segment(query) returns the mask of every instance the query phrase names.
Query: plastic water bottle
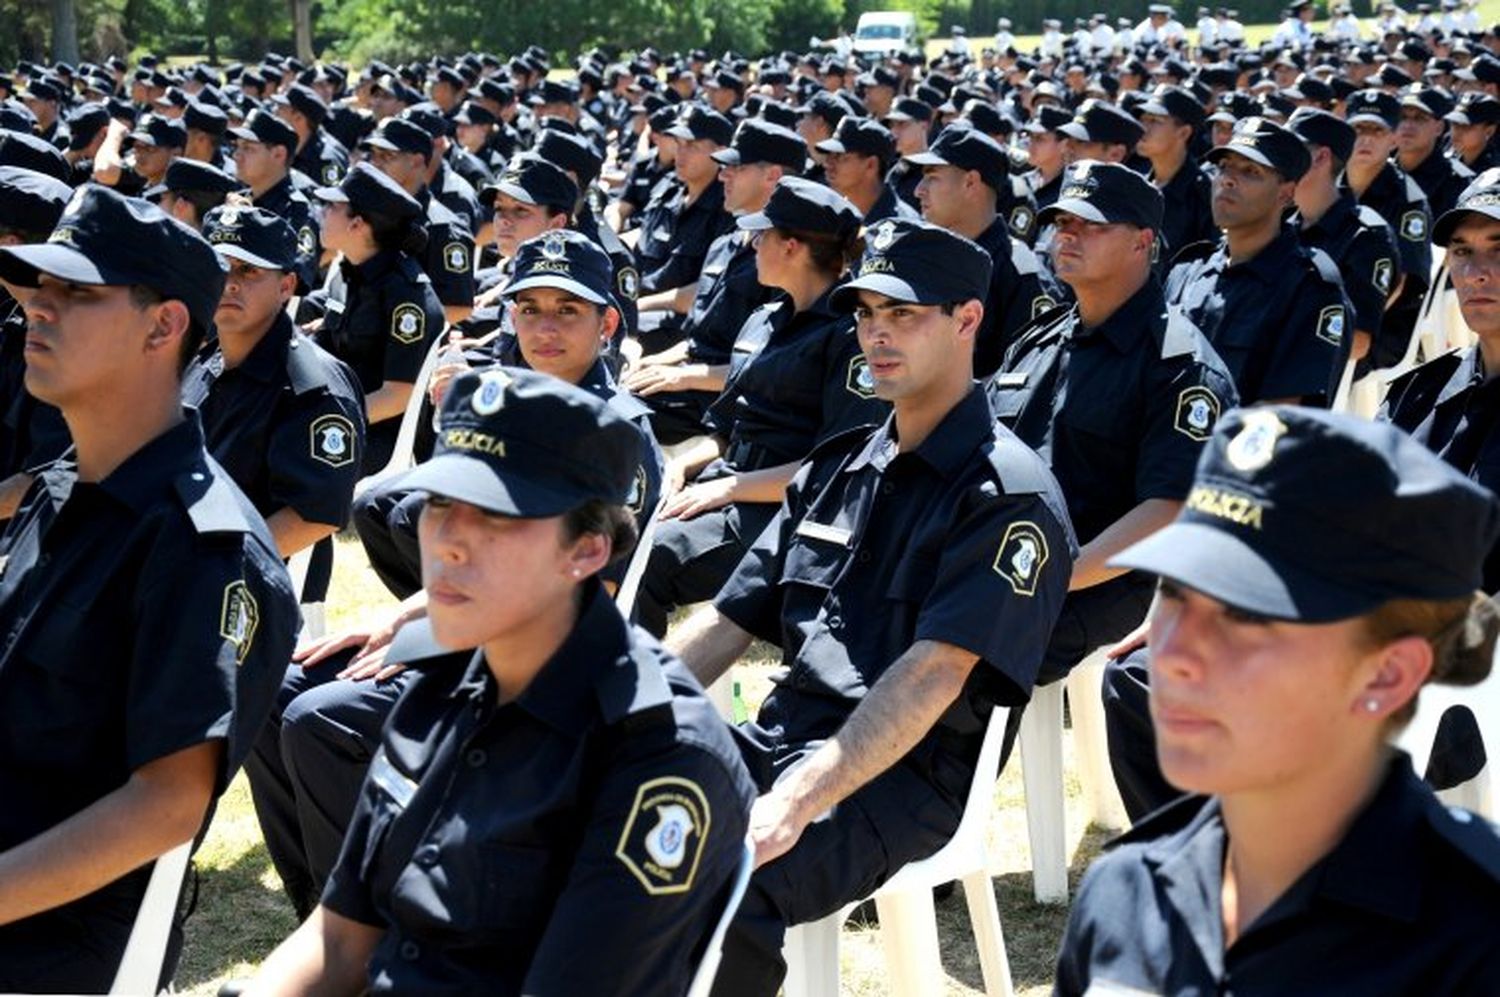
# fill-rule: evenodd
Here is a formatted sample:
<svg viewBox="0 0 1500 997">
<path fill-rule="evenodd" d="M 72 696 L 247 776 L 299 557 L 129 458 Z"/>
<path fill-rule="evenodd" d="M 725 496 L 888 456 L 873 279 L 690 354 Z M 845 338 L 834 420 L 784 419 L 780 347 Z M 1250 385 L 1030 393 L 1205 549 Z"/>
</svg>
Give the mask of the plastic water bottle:
<svg viewBox="0 0 1500 997">
<path fill-rule="evenodd" d="M 740 682 L 735 680 L 732 684 L 732 692 L 731 715 L 734 723 L 739 724 L 747 722 L 749 718 L 747 703 L 743 699 Z"/>
</svg>

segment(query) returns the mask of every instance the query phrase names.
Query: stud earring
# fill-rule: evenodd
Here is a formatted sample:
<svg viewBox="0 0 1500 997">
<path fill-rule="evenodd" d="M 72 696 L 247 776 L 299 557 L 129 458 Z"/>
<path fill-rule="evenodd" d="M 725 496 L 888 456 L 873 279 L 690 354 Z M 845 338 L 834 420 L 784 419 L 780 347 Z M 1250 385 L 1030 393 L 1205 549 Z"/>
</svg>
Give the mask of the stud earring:
<svg viewBox="0 0 1500 997">
<path fill-rule="evenodd" d="M 1379 712 L 1381 705 L 1377 699 L 1366 699 L 1364 706 L 1367 712 L 1374 713 Z"/>
</svg>

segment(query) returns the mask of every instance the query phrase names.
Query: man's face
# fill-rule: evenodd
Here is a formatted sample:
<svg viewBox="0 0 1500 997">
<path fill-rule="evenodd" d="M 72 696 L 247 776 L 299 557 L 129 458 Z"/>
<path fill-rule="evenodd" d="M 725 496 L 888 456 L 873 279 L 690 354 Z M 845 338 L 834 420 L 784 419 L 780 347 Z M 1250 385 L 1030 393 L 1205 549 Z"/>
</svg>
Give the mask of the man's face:
<svg viewBox="0 0 1500 997">
<path fill-rule="evenodd" d="M 1395 134 L 1396 146 L 1400 156 L 1415 165 L 1430 154 L 1443 134 L 1445 122 L 1413 107 L 1402 107 L 1401 119 Z"/>
<path fill-rule="evenodd" d="M 725 207 L 731 214 L 740 215 L 761 210 L 766 204 L 781 172 L 778 167 L 762 163 L 744 163 L 736 165 L 722 165 L 718 171 L 724 189 Z"/>
<path fill-rule="evenodd" d="M 933 224 L 955 230 L 967 210 L 971 210 L 966 193 L 966 179 L 969 172 L 950 165 L 934 165 L 923 167 L 921 180 L 916 188 L 916 192 L 924 219 Z"/>
<path fill-rule="evenodd" d="M 799 117 L 797 124 L 797 130 L 811 149 L 816 143 L 832 137 L 832 128 L 822 116 L 814 114 L 805 114 Z"/>
<path fill-rule="evenodd" d="M 730 87 L 715 86 L 707 89 L 709 102 L 713 109 L 726 115 L 738 102 L 738 93 Z"/>
<path fill-rule="evenodd" d="M 1069 165 L 1085 159 L 1116 163 L 1124 161 L 1126 148 L 1122 144 L 1079 140 L 1073 138 L 1063 137 L 1063 157 L 1065 164 Z"/>
<path fill-rule="evenodd" d="M 857 192 L 870 175 L 871 165 L 875 158 L 851 152 L 825 154 L 824 164 L 827 185 L 847 197 L 852 192 Z"/>
<path fill-rule="evenodd" d="M 380 170 L 409 192 L 417 190 L 425 183 L 427 164 L 425 158 L 418 153 L 397 151 L 379 148 L 371 148 L 369 160 L 373 166 Z"/>
<path fill-rule="evenodd" d="M 71 284 L 43 274 L 38 289 L 19 289 L 18 298 L 22 303 L 28 320 L 24 351 L 26 365 L 25 386 L 37 399 L 65 410 L 97 398 L 117 394 L 120 382 L 131 378 L 142 369 L 142 358 L 162 305 L 136 305 L 129 287 Z"/>
<path fill-rule="evenodd" d="M 1368 168 L 1372 168 L 1383 164 L 1395 148 L 1396 142 L 1395 132 L 1383 125 L 1370 122 L 1359 122 L 1354 125 L 1356 136 L 1356 141 L 1351 157 L 1351 162 Z"/>
<path fill-rule="evenodd" d="M 1146 114 L 1140 119 L 1144 129 L 1143 135 L 1137 146 L 1138 152 L 1147 157 L 1152 157 L 1166 155 L 1185 143 L 1184 131 L 1191 131 L 1178 125 L 1174 118 L 1164 115 Z"/>
<path fill-rule="evenodd" d="M 269 146 L 263 143 L 239 138 L 234 145 L 232 158 L 235 164 L 238 177 L 246 183 L 255 186 L 267 184 L 276 177 L 281 169 L 281 162 Z"/>
<path fill-rule="evenodd" d="M 1284 182 L 1280 174 L 1237 153 L 1228 153 L 1219 160 L 1219 169 L 1213 181 L 1211 208 L 1215 225 L 1223 229 L 1231 229 L 1262 222 L 1269 215 L 1279 211 L 1282 205 L 1290 198 L 1292 185 Z"/>
<path fill-rule="evenodd" d="M 1063 144 L 1060 136 L 1053 132 L 1045 131 L 1031 133 L 1028 144 L 1028 161 L 1045 174 L 1053 174 L 1062 169 L 1064 164 Z"/>
<path fill-rule="evenodd" d="M 953 314 L 945 316 L 940 305 L 922 305 L 905 302 L 868 290 L 860 290 L 855 311 L 857 337 L 873 378 L 877 397 L 890 401 L 920 397 L 952 379 L 955 357 L 970 355 L 973 347 L 974 328 L 966 328 L 966 314 L 975 328 L 978 324 L 969 313 L 976 309 L 982 314 L 982 306 L 977 300 L 955 309 Z"/>
<path fill-rule="evenodd" d="M 160 182 L 173 158 L 176 150 L 139 142 L 134 145 L 134 154 L 135 168 L 143 178 L 152 183 Z"/>
<path fill-rule="evenodd" d="M 220 334 L 226 337 L 257 335 L 268 329 L 295 290 L 296 279 L 294 274 L 253 266 L 240 260 L 226 259 L 229 267 L 225 288 L 215 315 L 215 323 Z"/>
<path fill-rule="evenodd" d="M 1454 124 L 1451 133 L 1454 150 L 1467 162 L 1471 162 L 1481 155 L 1492 139 L 1497 129 L 1496 124 L 1476 124 L 1464 125 Z"/>
<path fill-rule="evenodd" d="M 1447 248 L 1447 258 L 1464 321 L 1479 337 L 1500 339 L 1500 220 L 1472 213 L 1455 229 Z"/>
<path fill-rule="evenodd" d="M 1150 253 L 1149 233 L 1124 223 L 1097 223 L 1067 212 L 1059 212 L 1053 220 L 1054 234 L 1051 250 L 1054 271 L 1058 278 L 1071 286 L 1082 287 L 1101 286 L 1120 279 L 1129 272 L 1132 259 L 1141 252 Z"/>
<path fill-rule="evenodd" d="M 698 138 L 690 140 L 679 140 L 674 168 L 678 176 L 686 183 L 693 185 L 710 183 L 717 176 L 718 164 L 710 157 L 722 147 L 711 139 Z"/>
<path fill-rule="evenodd" d="M 914 120 L 893 120 L 888 123 L 895 139 L 898 153 L 903 156 L 915 154 L 927 148 L 928 127 L 926 122 Z"/>
</svg>

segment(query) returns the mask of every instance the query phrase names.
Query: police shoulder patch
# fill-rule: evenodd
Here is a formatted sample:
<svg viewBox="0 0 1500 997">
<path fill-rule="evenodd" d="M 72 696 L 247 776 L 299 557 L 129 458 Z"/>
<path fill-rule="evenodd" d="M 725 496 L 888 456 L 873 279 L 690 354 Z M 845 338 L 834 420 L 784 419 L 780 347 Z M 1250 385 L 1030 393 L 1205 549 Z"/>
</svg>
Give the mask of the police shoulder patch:
<svg viewBox="0 0 1500 997">
<path fill-rule="evenodd" d="M 668 776 L 649 780 L 640 786 L 625 822 L 616 849 L 616 856 L 651 896 L 682 894 L 691 890 L 711 824 L 710 806 L 704 793 L 697 783 L 687 778 Z"/>
<path fill-rule="evenodd" d="M 338 163 L 332 160 L 328 160 L 323 163 L 322 168 L 322 179 L 324 184 L 329 186 L 337 184 L 341 178 L 342 172 Z"/>
<path fill-rule="evenodd" d="M 444 246 L 442 256 L 445 270 L 456 273 L 465 273 L 471 269 L 469 248 L 463 241 L 454 241 L 448 243 Z"/>
<path fill-rule="evenodd" d="M 1017 206 L 1011 213 L 1009 221 L 1011 231 L 1018 236 L 1024 238 L 1031 233 L 1036 216 L 1028 206 Z"/>
<path fill-rule="evenodd" d="M 1371 284 L 1383 295 L 1389 295 L 1394 282 L 1394 262 L 1388 258 L 1381 258 L 1375 261 L 1371 276 Z"/>
<path fill-rule="evenodd" d="M 1204 442 L 1209 438 L 1222 410 L 1221 402 L 1211 390 L 1202 386 L 1192 386 L 1182 390 L 1178 397 L 1174 419 L 1174 429 L 1196 442 Z"/>
<path fill-rule="evenodd" d="M 1316 327 L 1316 333 L 1319 338 L 1337 347 L 1343 340 L 1345 319 L 1344 308 L 1340 305 L 1330 305 L 1323 308 L 1319 314 Z"/>
<path fill-rule="evenodd" d="M 626 505 L 633 515 L 638 517 L 644 512 L 646 496 L 648 489 L 648 479 L 645 466 L 643 464 L 638 466 L 636 474 L 626 500 Z"/>
<path fill-rule="evenodd" d="M 851 393 L 863 398 L 871 398 L 875 396 L 875 382 L 866 357 L 862 354 L 851 358 L 846 375 L 846 389 Z"/>
<path fill-rule="evenodd" d="M 242 664 L 248 655 L 259 623 L 259 608 L 256 600 L 243 580 L 236 580 L 226 586 L 223 593 L 221 607 L 220 636 L 231 644 L 235 649 L 236 664 Z"/>
<path fill-rule="evenodd" d="M 304 226 L 297 231 L 297 251 L 299 255 L 310 256 L 315 252 L 316 246 L 315 234 L 311 226 Z"/>
<path fill-rule="evenodd" d="M 1011 523 L 1006 529 L 992 566 L 994 571 L 1006 580 L 1018 596 L 1034 596 L 1042 570 L 1049 558 L 1049 549 L 1044 533 L 1034 522 L 1024 520 Z"/>
<path fill-rule="evenodd" d="M 1427 234 L 1427 219 L 1425 213 L 1420 210 L 1410 210 L 1403 214 L 1400 223 L 1400 233 L 1402 237 L 1412 241 L 1424 241 Z"/>
<path fill-rule="evenodd" d="M 346 417 L 336 414 L 326 414 L 314 419 L 310 426 L 310 455 L 316 460 L 335 468 L 343 467 L 353 462 L 355 435 L 353 424 Z"/>
<path fill-rule="evenodd" d="M 1030 307 L 1030 318 L 1035 319 L 1048 310 L 1056 306 L 1056 303 L 1051 296 L 1044 294 L 1040 294 L 1033 298 Z"/>
<path fill-rule="evenodd" d="M 639 292 L 639 275 L 634 267 L 621 267 L 616 276 L 617 290 L 625 298 L 632 301 L 636 300 Z"/>
<path fill-rule="evenodd" d="M 406 344 L 414 343 L 422 339 L 425 333 L 426 313 L 418 304 L 407 302 L 399 305 L 392 311 L 391 336 L 399 342 Z"/>
</svg>

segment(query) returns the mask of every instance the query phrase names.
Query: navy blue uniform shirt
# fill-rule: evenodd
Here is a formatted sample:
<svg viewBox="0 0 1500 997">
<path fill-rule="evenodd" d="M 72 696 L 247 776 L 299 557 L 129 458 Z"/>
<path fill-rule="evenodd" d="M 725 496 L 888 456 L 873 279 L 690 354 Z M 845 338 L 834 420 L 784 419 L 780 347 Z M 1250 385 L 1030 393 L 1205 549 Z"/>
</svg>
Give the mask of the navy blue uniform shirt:
<svg viewBox="0 0 1500 997">
<path fill-rule="evenodd" d="M 504 706 L 481 652 L 465 667 L 450 657 L 423 669 L 395 707 L 387 723 L 322 902 L 345 917 L 387 929 L 369 963 L 369 989 L 374 994 L 678 995 L 685 991 L 741 859 L 754 788 L 729 731 L 684 667 L 643 632 L 629 628 L 597 583 L 589 582 L 579 619 L 567 639 L 522 694 Z"/>
<path fill-rule="evenodd" d="M 984 378 L 994 372 L 1019 331 L 1033 319 L 1054 306 L 1062 296 L 1056 291 L 1034 252 L 1015 236 L 1004 218 L 997 218 L 975 241 L 990 254 L 993 263 L 989 292 L 984 304 L 984 316 L 975 343 L 974 370 L 976 377 Z"/>
<path fill-rule="evenodd" d="M 431 282 L 432 288 L 443 306 L 472 306 L 475 294 L 474 260 L 474 245 L 472 231 L 464 219 L 449 208 L 426 187 L 415 196 L 423 206 L 428 239 L 418 261 Z"/>
<path fill-rule="evenodd" d="M 637 267 L 641 275 L 641 293 L 654 293 L 691 284 L 697 280 L 710 245 L 717 237 L 734 228 L 734 218 L 725 211 L 722 183 L 716 179 L 690 204 L 686 203 L 687 193 L 685 186 L 673 176 L 658 186 L 642 215 L 640 233 L 636 246 Z"/>
<path fill-rule="evenodd" d="M 1416 281 L 1423 290 L 1430 284 L 1431 261 L 1431 228 L 1433 217 L 1428 201 L 1420 186 L 1393 162 L 1388 162 L 1363 193 L 1357 196 L 1358 203 L 1376 210 L 1395 234 L 1403 274 L 1407 275 L 1408 283 Z"/>
<path fill-rule="evenodd" d="M 305 195 L 296 189 L 290 175 L 253 200 L 254 205 L 269 211 L 287 221 L 297 235 L 297 273 L 303 294 L 319 285 L 318 275 L 320 270 L 321 250 L 318 225 L 314 218 L 311 204 Z"/>
<path fill-rule="evenodd" d="M 250 499 L 260 513 L 267 518 L 280 509 L 291 508 L 305 521 L 342 527 L 347 523 L 354 486 L 359 479 L 365 438 L 364 399 L 359 382 L 351 370 L 295 329 L 284 311 L 239 365 L 225 371 L 223 353 L 216 349 L 197 358 L 183 377 L 183 402 L 200 413 L 208 449 Z"/>
<path fill-rule="evenodd" d="M 1166 302 L 1178 306 L 1207 337 L 1232 374 L 1242 403 L 1249 404 L 1269 399 L 1306 398 L 1325 405 L 1334 393 L 1349 349 L 1348 320 L 1351 313 L 1336 266 L 1325 255 L 1302 248 L 1294 229 L 1284 225 L 1278 236 L 1247 262 L 1231 266 L 1227 245 L 1221 241 L 1216 248 L 1201 243 L 1188 248 L 1175 259 L 1165 285 Z"/>
<path fill-rule="evenodd" d="M 1043 456 L 1058 479 L 1080 542 L 1087 543 L 1143 501 L 1160 498 L 1181 501 L 1187 496 L 1200 452 L 1220 415 L 1238 402 L 1229 371 L 1202 334 L 1183 314 L 1166 306 L 1160 285 L 1152 278 L 1097 328 L 1084 329 L 1076 305 L 1052 311 L 1024 331 L 986 387 L 997 418 Z"/>
<path fill-rule="evenodd" d="M 1163 224 L 1159 236 L 1165 244 L 1167 252 L 1173 253 L 1195 242 L 1218 239 L 1219 231 L 1213 220 L 1211 208 L 1212 180 L 1190 154 L 1170 180 L 1159 188 L 1164 200 Z"/>
<path fill-rule="evenodd" d="M 750 233 L 736 229 L 719 236 L 711 245 L 705 257 L 694 300 L 683 322 L 691 361 L 720 365 L 728 363 L 739 331 L 754 310 L 769 301 L 774 291 L 760 284 Z"/>
<path fill-rule="evenodd" d="M 1439 141 L 1424 160 L 1408 172 L 1408 176 L 1419 186 L 1426 197 L 1432 217 L 1437 218 L 1453 208 L 1460 194 L 1473 181 L 1475 174 L 1468 166 L 1445 155 Z"/>
<path fill-rule="evenodd" d="M 1298 230 L 1303 246 L 1323 251 L 1338 267 L 1353 310 L 1352 330 L 1361 330 L 1374 335 L 1380 329 L 1387 302 L 1401 273 L 1399 256 L 1391 229 L 1374 209 L 1358 204 L 1347 190 L 1342 190 L 1339 197 L 1312 226 L 1303 227 L 1299 215 L 1294 215 L 1290 223 Z"/>
<path fill-rule="evenodd" d="M 869 211 L 865 214 L 863 222 L 865 226 L 871 226 L 880 221 L 889 218 L 898 218 L 912 220 L 920 220 L 921 216 L 917 209 L 898 196 L 893 187 L 883 184 L 879 195 Z"/>
<path fill-rule="evenodd" d="M 1446 809 L 1412 772 L 1408 756 L 1394 758 L 1379 790 L 1332 851 L 1308 870 L 1225 950 L 1221 901 L 1227 838 L 1218 801 L 1189 796 L 1146 818 L 1088 870 L 1073 904 L 1058 963 L 1055 994 L 1130 993 L 1283 997 L 1289 994 L 1411 995 L 1500 993 L 1500 948 L 1493 943 L 1500 928 L 1500 841 L 1489 824 L 1466 811 Z"/>
<path fill-rule="evenodd" d="M 873 433 L 851 432 L 829 441 L 798 472 L 776 517 L 754 543 L 714 603 L 723 614 L 748 632 L 781 647 L 786 669 L 757 721 L 763 727 L 774 721 L 785 741 L 796 743 L 830 737 L 879 678 L 915 641 L 934 640 L 961 647 L 983 659 L 941 724 L 962 735 L 980 732 L 991 703 L 1021 704 L 1029 696 L 1065 595 L 1076 547 L 1060 488 L 1038 455 L 995 421 L 983 392 L 977 385 L 914 450 L 899 453 L 893 417 Z"/>
<path fill-rule="evenodd" d="M 349 168 L 349 150 L 336 138 L 319 127 L 314 130 L 293 160 L 292 167 L 318 186 L 337 186 Z"/>
<path fill-rule="evenodd" d="M 295 595 L 260 515 L 206 451 L 197 416 L 188 409 L 182 422 L 148 443 L 98 483 L 82 483 L 70 458 L 43 468 L 0 540 L 0 786 L 0 851 L 26 842 L 125 784 L 136 769 L 184 749 L 215 739 L 225 743 L 216 792 L 222 791 L 254 742 L 278 689 L 299 624 Z M 108 986 L 150 874 L 144 868 L 66 906 L 0 928 L 0 981 L 21 961 L 6 948 L 49 924 L 44 935 L 62 951 L 73 945 L 93 958 L 110 952 L 103 979 L 80 979 L 75 989 L 96 993 Z"/>
</svg>

